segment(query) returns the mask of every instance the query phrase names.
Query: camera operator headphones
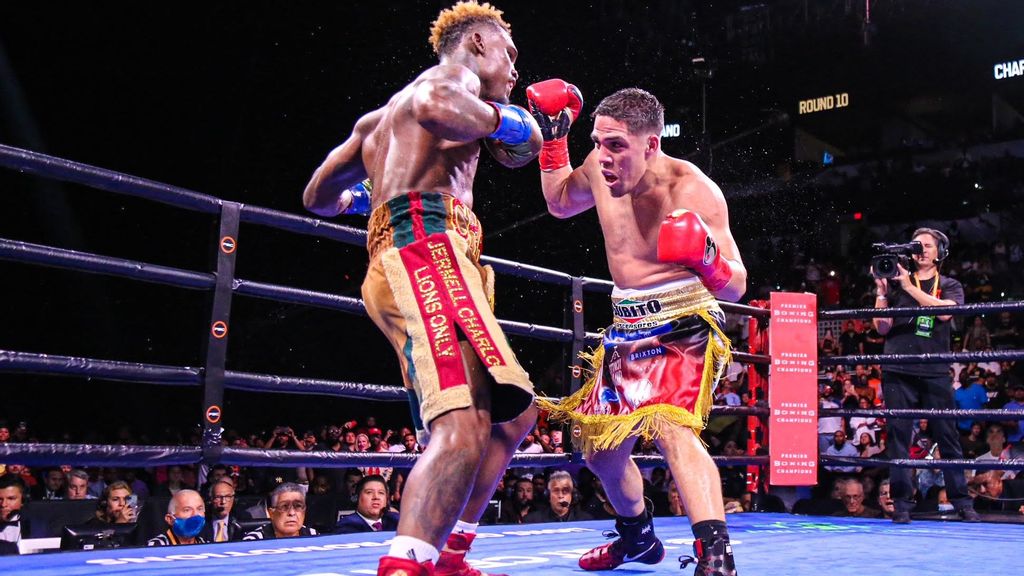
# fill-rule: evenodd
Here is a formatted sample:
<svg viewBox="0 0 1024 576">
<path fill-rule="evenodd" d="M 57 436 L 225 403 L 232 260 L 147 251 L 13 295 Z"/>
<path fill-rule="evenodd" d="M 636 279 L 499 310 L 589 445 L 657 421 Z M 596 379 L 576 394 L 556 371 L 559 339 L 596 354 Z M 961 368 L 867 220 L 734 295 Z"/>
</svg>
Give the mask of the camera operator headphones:
<svg viewBox="0 0 1024 576">
<path fill-rule="evenodd" d="M 933 228 L 922 227 L 914 231 L 912 238 L 916 238 L 919 234 L 926 234 L 930 235 L 935 239 L 937 246 L 937 256 L 935 260 L 936 264 L 943 262 L 949 257 L 949 238 L 942 232 Z"/>
</svg>

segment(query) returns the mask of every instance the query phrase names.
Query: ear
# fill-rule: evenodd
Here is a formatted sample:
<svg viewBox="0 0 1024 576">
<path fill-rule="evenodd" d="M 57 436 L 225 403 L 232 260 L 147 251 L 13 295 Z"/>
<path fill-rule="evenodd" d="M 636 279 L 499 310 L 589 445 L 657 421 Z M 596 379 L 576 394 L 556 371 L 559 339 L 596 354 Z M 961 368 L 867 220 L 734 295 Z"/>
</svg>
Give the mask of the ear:
<svg viewBox="0 0 1024 576">
<path fill-rule="evenodd" d="M 656 135 L 650 135 L 647 139 L 647 148 L 645 149 L 645 153 L 649 158 L 651 154 L 652 155 L 657 154 L 660 149 L 660 137 Z"/>
<path fill-rule="evenodd" d="M 465 46 L 469 53 L 476 56 L 484 54 L 486 49 L 483 36 L 478 30 L 465 35 L 464 40 Z"/>
<path fill-rule="evenodd" d="M 176 517 L 168 513 L 169 514 L 165 514 L 165 521 L 169 526 L 174 524 Z"/>
</svg>

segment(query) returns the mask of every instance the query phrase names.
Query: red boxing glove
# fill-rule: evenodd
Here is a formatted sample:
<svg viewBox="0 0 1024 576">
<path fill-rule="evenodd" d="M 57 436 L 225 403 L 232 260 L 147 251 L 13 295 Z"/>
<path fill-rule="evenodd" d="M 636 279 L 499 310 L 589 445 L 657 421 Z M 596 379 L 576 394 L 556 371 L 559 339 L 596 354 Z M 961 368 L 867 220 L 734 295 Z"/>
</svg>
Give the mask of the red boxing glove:
<svg viewBox="0 0 1024 576">
<path fill-rule="evenodd" d="M 678 209 L 669 214 L 661 224 L 658 240 L 658 261 L 680 264 L 694 271 L 708 290 L 714 292 L 725 287 L 732 278 L 732 268 L 728 260 L 722 257 L 719 250 L 706 225 L 697 213 L 684 209 Z"/>
<path fill-rule="evenodd" d="M 583 103 L 581 93 L 577 87 L 560 79 L 551 79 L 528 86 L 527 91 L 529 108 L 540 126 L 544 141 L 540 155 L 539 162 L 542 170 L 549 171 L 569 165 L 567 142 L 568 131 L 572 123 L 580 114 Z"/>
</svg>

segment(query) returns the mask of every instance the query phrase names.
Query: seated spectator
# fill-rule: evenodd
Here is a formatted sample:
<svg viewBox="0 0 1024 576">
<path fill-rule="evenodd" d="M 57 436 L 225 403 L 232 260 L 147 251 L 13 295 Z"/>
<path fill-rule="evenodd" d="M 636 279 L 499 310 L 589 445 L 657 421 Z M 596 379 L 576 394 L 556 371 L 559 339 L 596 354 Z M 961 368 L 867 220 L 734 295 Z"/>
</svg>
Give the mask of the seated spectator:
<svg viewBox="0 0 1024 576">
<path fill-rule="evenodd" d="M 65 491 L 65 474 L 58 468 L 47 468 L 42 475 L 42 482 L 37 484 L 31 495 L 33 500 L 59 500 L 63 499 Z"/>
<path fill-rule="evenodd" d="M 883 518 L 890 519 L 893 517 L 895 510 L 894 501 L 891 496 L 890 480 L 887 478 L 882 480 L 879 485 L 877 503 Z"/>
<path fill-rule="evenodd" d="M 136 521 L 136 510 L 129 505 L 129 498 L 133 493 L 130 486 L 122 481 L 116 481 L 107 485 L 104 489 L 98 501 L 97 510 L 94 517 L 86 522 L 86 526 L 95 527 L 113 524 L 124 524 Z"/>
<path fill-rule="evenodd" d="M 590 478 L 591 494 L 582 504 L 583 510 L 589 514 L 593 519 L 610 519 L 615 517 L 615 512 L 614 508 L 611 504 L 604 489 L 602 481 L 595 475 L 584 469 Z M 584 475 L 582 470 L 580 476 L 582 484 Z M 674 485 L 670 480 L 669 484 Z"/>
<path fill-rule="evenodd" d="M 945 476 L 941 469 L 933 468 L 917 468 L 916 475 L 919 492 L 927 496 L 932 487 L 936 486 L 941 488 L 945 488 Z M 937 443 L 933 443 L 929 437 L 922 440 L 929 444 L 927 454 L 922 458 L 925 460 L 936 460 L 941 459 L 941 452 Z"/>
<path fill-rule="evenodd" d="M 362 477 L 357 487 L 358 499 L 355 513 L 342 517 L 338 523 L 335 533 L 345 534 L 350 533 L 387 531 L 396 531 L 399 518 L 398 513 L 388 510 L 389 496 L 387 483 L 382 476 L 376 475 Z"/>
<path fill-rule="evenodd" d="M 1004 311 L 999 314 L 999 318 L 990 335 L 992 345 L 995 350 L 1007 350 L 1019 348 L 1021 343 L 1020 332 L 1018 327 L 1014 322 L 1010 312 Z"/>
<path fill-rule="evenodd" d="M 67 473 L 67 482 L 65 495 L 65 499 L 72 500 L 94 499 L 96 498 L 88 493 L 88 489 L 89 477 L 87 472 L 81 469 L 73 469 Z"/>
<path fill-rule="evenodd" d="M 178 465 L 172 465 L 167 468 L 167 481 L 157 486 L 153 493 L 154 496 L 173 496 L 180 490 L 189 488 L 184 479 L 184 473 L 182 467 Z"/>
<path fill-rule="evenodd" d="M 29 534 L 27 522 L 22 519 L 21 512 L 26 496 L 26 488 L 18 475 L 6 474 L 0 477 L 0 555 L 18 554 L 18 542 Z"/>
<path fill-rule="evenodd" d="M 963 455 L 965 459 L 974 459 L 988 451 L 989 447 L 984 436 L 984 429 L 981 421 L 975 421 L 972 425 L 968 434 L 960 437 L 960 441 Z"/>
<path fill-rule="evenodd" d="M 859 452 L 859 456 L 865 458 L 870 458 L 882 453 L 885 450 L 876 444 L 872 436 L 867 432 L 862 432 L 860 435 L 860 442 L 857 447 Z"/>
<path fill-rule="evenodd" d="M 133 491 L 133 493 L 139 496 L 139 498 L 148 498 L 150 495 L 149 487 L 145 481 L 138 477 L 139 471 L 133 468 L 129 468 L 124 471 L 124 481 L 130 485 Z"/>
<path fill-rule="evenodd" d="M 282 483 L 272 491 L 268 508 L 271 524 L 249 532 L 243 536 L 242 540 L 261 540 L 316 535 L 317 531 L 304 525 L 306 510 L 305 496 L 302 487 L 294 483 Z"/>
<path fill-rule="evenodd" d="M 875 440 L 877 431 L 880 427 L 879 419 L 874 416 L 854 416 L 850 418 L 849 424 L 852 431 L 851 443 L 858 447 L 864 434 L 868 435 L 873 444 Z M 861 396 L 858 400 L 858 408 L 865 410 L 873 408 L 873 401 Z"/>
<path fill-rule="evenodd" d="M 362 471 L 357 468 L 344 469 L 343 482 L 340 488 L 340 492 L 341 496 L 339 504 L 340 511 L 354 511 L 358 498 L 357 486 L 363 477 Z"/>
<path fill-rule="evenodd" d="M 536 428 L 527 434 L 516 451 L 517 453 L 534 454 L 539 454 L 544 452 L 542 445 L 537 441 Z"/>
<path fill-rule="evenodd" d="M 669 515 L 674 516 L 686 516 L 686 511 L 684 506 L 675 481 L 673 479 L 669 484 L 669 489 L 667 493 Z"/>
<path fill-rule="evenodd" d="M 982 379 L 966 378 L 962 383 L 961 387 L 954 392 L 955 408 L 974 410 L 983 408 L 989 400 Z M 958 429 L 961 434 L 968 434 L 975 421 L 971 419 L 958 419 L 956 423 Z"/>
<path fill-rule="evenodd" d="M 236 496 L 234 482 L 228 475 L 213 482 L 208 489 L 209 503 L 207 519 L 201 535 L 204 541 L 211 542 L 237 541 L 243 537 L 243 529 L 239 522 L 251 520 L 243 509 L 234 514 L 234 505 Z"/>
<path fill-rule="evenodd" d="M 846 320 L 844 331 L 840 335 L 838 341 L 839 355 L 853 355 L 863 353 L 863 334 L 859 332 L 853 320 Z"/>
<path fill-rule="evenodd" d="M 963 339 L 963 351 L 981 351 L 991 347 L 991 342 L 989 330 L 984 324 L 982 316 L 976 316 L 973 320 L 972 324 L 965 332 Z"/>
<path fill-rule="evenodd" d="M 1010 459 L 1010 448 L 1006 440 L 1006 435 L 1003 426 L 997 423 L 992 423 L 989 427 L 986 435 L 986 439 L 988 450 L 984 453 L 976 457 L 974 461 L 983 462 L 1004 461 Z M 1015 475 L 1014 471 L 1005 470 L 1003 478 L 1013 478 Z M 974 475 L 975 470 L 968 470 L 967 473 L 968 478 Z"/>
<path fill-rule="evenodd" d="M 209 494 L 209 490 L 214 484 L 230 475 L 229 469 L 226 465 L 218 463 L 210 467 L 205 480 L 201 486 L 199 491 L 203 494 Z"/>
<path fill-rule="evenodd" d="M 147 541 L 147 546 L 169 546 L 199 544 L 207 543 L 201 534 L 205 525 L 205 505 L 201 496 L 197 491 L 190 489 L 180 489 L 170 500 L 164 519 L 168 526 L 166 531 L 151 538 Z"/>
<path fill-rule="evenodd" d="M 865 505 L 865 491 L 863 481 L 858 478 L 849 478 L 841 479 L 838 484 L 839 492 L 839 497 L 843 504 L 844 508 L 832 515 L 836 516 L 866 518 L 878 518 L 882 517 L 882 512 L 874 508 L 869 507 Z"/>
<path fill-rule="evenodd" d="M 519 477 L 514 483 L 514 490 L 511 501 L 507 505 L 503 507 L 499 522 L 506 524 L 520 524 L 524 523 L 526 517 L 536 509 L 532 479 L 527 477 Z"/>
<path fill-rule="evenodd" d="M 1005 410 L 1011 410 L 1024 412 L 1024 383 L 1016 382 L 1012 387 L 1011 391 L 1013 399 L 1005 404 L 1002 408 Z M 1019 420 L 1012 420 L 1003 423 L 1007 430 L 1007 440 L 1014 444 L 1021 443 L 1024 439 L 1024 419 Z"/>
<path fill-rule="evenodd" d="M 833 456 L 859 457 L 857 449 L 851 444 L 847 442 L 846 434 L 844 430 L 837 430 L 833 436 L 833 444 L 828 447 L 825 451 L 825 455 Z M 862 467 L 857 466 L 836 464 L 823 466 L 825 469 L 832 472 L 846 472 L 859 473 Z"/>
<path fill-rule="evenodd" d="M 983 472 L 979 472 L 968 481 L 969 494 L 975 498 L 974 503 L 975 508 L 980 511 L 997 511 L 1003 509 L 1004 501 L 1003 501 L 1005 486 L 1004 482 L 1009 482 L 1004 479 L 1004 470 L 990 470 Z M 1024 496 L 1024 494 L 1018 494 L 1018 496 Z"/>
<path fill-rule="evenodd" d="M 547 482 L 547 488 L 548 506 L 534 511 L 527 515 L 525 519 L 525 523 L 561 522 L 591 520 L 591 516 L 580 508 L 572 477 L 568 472 L 560 470 L 552 473 Z"/>
</svg>

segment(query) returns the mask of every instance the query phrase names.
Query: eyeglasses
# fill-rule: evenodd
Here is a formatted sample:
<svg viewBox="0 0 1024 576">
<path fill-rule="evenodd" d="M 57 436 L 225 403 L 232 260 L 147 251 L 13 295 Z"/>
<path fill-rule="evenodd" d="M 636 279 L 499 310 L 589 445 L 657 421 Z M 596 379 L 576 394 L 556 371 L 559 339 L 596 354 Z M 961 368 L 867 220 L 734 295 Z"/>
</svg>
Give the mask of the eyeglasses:
<svg viewBox="0 0 1024 576">
<path fill-rule="evenodd" d="M 305 511 L 306 507 L 305 503 L 301 502 L 285 502 L 271 508 L 284 513 L 287 513 L 293 511 L 297 513 L 301 513 Z"/>
</svg>

